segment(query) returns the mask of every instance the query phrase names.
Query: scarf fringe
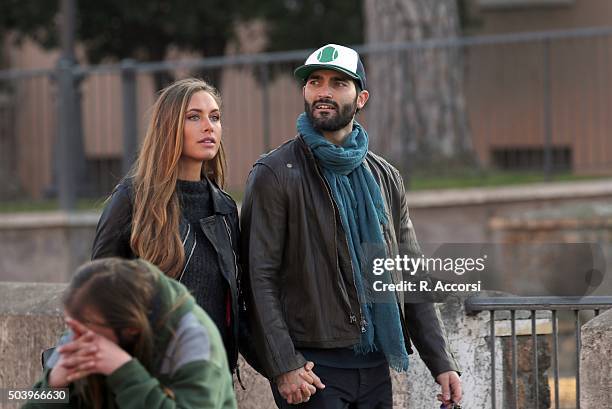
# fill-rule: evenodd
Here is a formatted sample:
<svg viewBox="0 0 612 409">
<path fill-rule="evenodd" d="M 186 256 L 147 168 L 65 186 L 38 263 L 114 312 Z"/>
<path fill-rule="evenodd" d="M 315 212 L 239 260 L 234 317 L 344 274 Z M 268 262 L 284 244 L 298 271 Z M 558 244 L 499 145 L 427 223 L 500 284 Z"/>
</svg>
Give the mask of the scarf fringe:
<svg viewBox="0 0 612 409">
<path fill-rule="evenodd" d="M 379 350 L 378 349 L 375 344 L 368 344 L 361 343 L 354 345 L 353 348 L 356 354 L 366 355 L 367 354 L 372 352 L 376 352 Z"/>
<path fill-rule="evenodd" d="M 389 365 L 391 368 L 398 372 L 407 372 L 409 367 L 409 359 L 396 356 L 390 356 L 392 357 L 387 357 Z"/>
</svg>

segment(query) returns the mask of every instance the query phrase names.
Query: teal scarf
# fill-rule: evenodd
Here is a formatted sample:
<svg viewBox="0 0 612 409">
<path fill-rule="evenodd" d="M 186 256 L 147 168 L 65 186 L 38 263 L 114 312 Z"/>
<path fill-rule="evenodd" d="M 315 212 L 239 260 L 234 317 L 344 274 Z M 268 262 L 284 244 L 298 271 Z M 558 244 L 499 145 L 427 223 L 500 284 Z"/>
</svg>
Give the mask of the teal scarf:
<svg viewBox="0 0 612 409">
<path fill-rule="evenodd" d="M 364 276 L 366 272 L 362 271 L 362 262 L 365 258 L 363 245 L 385 245 L 381 225 L 386 225 L 388 221 L 380 188 L 371 172 L 367 169 L 364 163 L 368 150 L 368 136 L 366 131 L 355 121 L 353 130 L 347 137 L 342 146 L 336 146 L 315 130 L 306 114 L 302 113 L 297 120 L 297 129 L 323 169 L 323 174 L 329 185 L 338 208 L 351 256 L 355 282 L 361 307 L 362 319 L 362 333 L 360 343 L 355 346 L 356 352 L 364 354 L 371 351 L 381 349 L 391 367 L 399 371 L 406 371 L 408 367 L 408 358 L 401 326 L 399 310 L 397 303 L 369 303 L 366 296 L 366 284 L 370 281 Z"/>
</svg>

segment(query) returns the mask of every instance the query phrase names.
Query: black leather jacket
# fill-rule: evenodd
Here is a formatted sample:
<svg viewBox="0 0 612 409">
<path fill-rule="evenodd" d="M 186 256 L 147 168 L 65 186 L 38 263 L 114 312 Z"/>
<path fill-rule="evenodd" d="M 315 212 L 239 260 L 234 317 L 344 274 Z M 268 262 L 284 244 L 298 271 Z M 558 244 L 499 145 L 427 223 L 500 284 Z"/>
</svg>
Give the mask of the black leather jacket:
<svg viewBox="0 0 612 409">
<path fill-rule="evenodd" d="M 345 234 L 337 231 L 339 216 L 329 188 L 311 151 L 299 136 L 257 160 L 248 178 L 244 202 L 241 210 L 242 254 L 248 273 L 244 276 L 245 290 L 248 282 L 249 316 L 260 361 L 267 376 L 271 378 L 303 366 L 306 361 L 296 348 L 324 348 L 347 347 L 358 343 L 360 336 L 359 320 L 353 320 L 360 307 L 353 279 L 340 273 L 344 269 L 352 270 L 351 266 L 340 266 L 338 262 L 350 260 Z M 434 377 L 450 369 L 459 372 L 458 366 L 447 346 L 446 337 L 436 308 L 430 303 L 404 303 L 403 293 L 397 293 L 407 350 L 412 353 L 411 340 Z M 402 250 L 407 245 L 416 256 L 421 253 L 409 215 L 404 186 L 399 172 L 379 156 L 369 152 L 365 162 L 379 183 L 390 221 L 383 230 L 389 254 L 399 254 L 398 243 L 402 243 Z M 402 279 L 394 275 L 394 282 Z"/>
<path fill-rule="evenodd" d="M 218 255 L 219 267 L 222 274 L 227 281 L 231 292 L 232 332 L 232 345 L 226 345 L 230 367 L 233 371 L 236 365 L 238 353 L 239 327 L 241 321 L 237 318 L 244 315 L 239 311 L 239 306 L 244 303 L 239 302 L 239 287 L 241 270 L 238 257 L 239 229 L 237 208 L 233 199 L 219 188 L 211 180 L 210 184 L 214 215 L 201 220 L 200 227 L 213 246 Z M 132 183 L 128 180 L 124 180 L 115 189 L 104 210 L 98 223 L 93 244 L 92 259 L 108 257 L 136 258 L 130 246 L 133 194 Z M 187 222 L 181 218 L 179 228 L 181 237 L 185 237 L 187 230 Z"/>
</svg>

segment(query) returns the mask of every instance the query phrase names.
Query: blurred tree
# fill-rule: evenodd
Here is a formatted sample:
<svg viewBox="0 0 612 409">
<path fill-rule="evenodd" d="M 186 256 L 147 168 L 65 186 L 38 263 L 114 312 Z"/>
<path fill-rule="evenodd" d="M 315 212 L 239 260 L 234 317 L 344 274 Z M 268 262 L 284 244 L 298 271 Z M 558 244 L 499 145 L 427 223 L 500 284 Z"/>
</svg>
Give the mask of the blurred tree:
<svg viewBox="0 0 612 409">
<path fill-rule="evenodd" d="M 199 52 L 206 56 L 216 56 L 223 55 L 227 45 L 234 37 L 236 22 L 258 19 L 265 21 L 267 34 L 266 51 L 290 50 L 316 47 L 328 42 L 354 44 L 363 42 L 362 1 L 282 0 L 201 0 L 197 1 L 177 0 L 101 0 L 95 1 L 77 0 L 77 39 L 84 49 L 88 62 L 95 64 L 107 59 L 116 60 L 132 58 L 142 61 L 162 61 L 170 47 L 182 50 Z M 59 4 L 59 0 L 3 0 L 0 4 L 0 34 L 13 30 L 16 41 L 28 37 L 46 48 L 56 47 L 59 41 L 56 20 Z"/>
<path fill-rule="evenodd" d="M 372 96 L 368 109 L 368 127 L 374 135 L 395 135 L 384 151 L 393 153 L 395 162 L 407 175 L 411 167 L 429 166 L 443 162 L 447 164 L 473 165 L 473 157 L 463 89 L 463 72 L 462 49 L 458 47 L 429 47 L 374 54 L 367 60 L 368 80 Z M 452 39 L 460 36 L 461 28 L 458 0 L 365 0 L 366 39 L 369 44 L 415 42 L 434 39 Z"/>
<path fill-rule="evenodd" d="M 267 42 L 266 51 L 278 51 L 316 48 L 327 43 L 348 44 L 362 44 L 364 31 L 363 24 L 362 1 L 287 0 L 246 0 L 241 2 L 240 14 L 243 20 L 260 19 L 266 21 L 267 31 Z"/>
<path fill-rule="evenodd" d="M 171 47 L 181 50 L 199 52 L 205 56 L 216 56 L 223 55 L 227 44 L 232 38 L 240 4 L 239 0 L 159 0 L 155 1 L 143 0 L 99 0 L 95 1 L 77 0 L 77 39 L 83 47 L 89 63 L 98 63 L 105 59 L 117 60 L 132 58 L 142 61 L 162 61 Z M 59 0 L 3 0 L 0 4 L 0 34 L 7 31 L 15 31 L 17 40 L 29 37 L 46 48 L 56 47 L 58 43 L 56 17 L 59 7 Z"/>
<path fill-rule="evenodd" d="M 315 47 L 327 42 L 338 42 L 344 44 L 362 43 L 363 36 L 362 2 L 307 0 L 201 0 L 197 1 L 179 0 L 101 0 L 95 1 L 77 0 L 77 38 L 84 47 L 88 61 L 95 64 L 107 58 L 115 59 L 132 58 L 148 61 L 162 61 L 170 46 L 183 50 L 200 52 L 206 56 L 218 56 L 223 54 L 227 44 L 233 37 L 235 23 L 239 18 L 243 20 L 260 19 L 265 20 L 268 27 L 267 51 L 273 51 Z M 15 39 L 20 40 L 29 37 L 46 48 L 56 47 L 58 43 L 56 16 L 59 9 L 59 0 L 3 0 L 0 4 L 0 34 L 10 30 L 16 33 Z"/>
<path fill-rule="evenodd" d="M 59 9 L 59 0 L 50 0 L 42 2 L 38 2 L 34 0 L 3 0 L 0 4 L 0 38 L 4 40 L 8 32 L 13 31 L 16 35 L 12 38 L 17 41 L 21 41 L 25 37 L 29 37 L 46 48 L 56 46 L 59 41 L 58 35 L 54 19 Z"/>
</svg>

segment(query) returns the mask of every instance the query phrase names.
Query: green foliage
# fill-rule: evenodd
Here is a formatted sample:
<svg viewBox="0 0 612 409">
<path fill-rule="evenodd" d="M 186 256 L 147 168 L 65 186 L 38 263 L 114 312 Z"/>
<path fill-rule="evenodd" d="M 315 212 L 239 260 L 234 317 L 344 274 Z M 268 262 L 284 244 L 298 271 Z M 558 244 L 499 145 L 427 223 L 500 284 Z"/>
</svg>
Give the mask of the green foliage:
<svg viewBox="0 0 612 409">
<path fill-rule="evenodd" d="M 351 44 L 363 42 L 363 22 L 361 1 L 281 0 L 200 0 L 196 1 L 178 0 L 96 0 L 77 0 L 77 39 L 83 44 L 90 63 L 97 63 L 108 58 L 117 60 L 127 58 L 152 61 L 163 59 L 169 46 L 175 46 L 180 49 L 200 52 L 208 56 L 222 55 L 228 42 L 232 37 L 236 21 L 260 18 L 267 21 L 269 38 L 268 50 L 273 51 L 315 47 L 328 42 Z M 57 22 L 60 2 L 56 0 L 3 0 L 0 4 L 0 36 L 9 31 L 16 31 L 18 40 L 29 37 L 46 48 L 57 47 L 59 40 Z"/>
<path fill-rule="evenodd" d="M 2 0 L 0 3 L 0 39 L 9 31 L 15 31 L 17 35 L 16 40 L 21 41 L 24 37 L 28 37 L 47 48 L 55 46 L 58 41 L 58 37 L 54 19 L 59 6 L 59 0 L 46 0 L 42 1 L 28 0 Z"/>
<path fill-rule="evenodd" d="M 490 170 L 479 172 L 475 170 L 465 170 L 455 174 L 437 175 L 427 174 L 419 172 L 406 179 L 410 181 L 410 190 L 456 189 L 475 187 L 496 187 L 516 185 L 528 185 L 532 183 L 542 183 L 546 182 L 545 176 L 542 172 L 530 171 L 512 171 Z M 567 181 L 597 180 L 605 176 L 577 175 L 568 172 L 555 173 L 552 178 L 554 182 Z"/>
<path fill-rule="evenodd" d="M 77 0 L 77 40 L 83 44 L 90 63 L 97 63 L 106 58 L 118 59 L 129 58 L 152 61 L 163 59 L 169 46 L 175 46 L 180 49 L 201 52 L 206 56 L 222 55 L 233 32 L 233 26 L 237 16 L 239 4 L 239 0 L 200 0 L 196 1 L 178 0 L 160 0 L 156 1 L 144 0 Z M 58 43 L 56 16 L 59 10 L 59 0 L 2 0 L 0 8 L 0 34 L 9 30 L 15 31 L 22 37 L 27 35 L 47 48 L 56 47 Z"/>
<path fill-rule="evenodd" d="M 457 0 L 457 7 L 458 11 L 461 30 L 462 35 L 469 35 L 475 31 L 482 28 L 484 24 L 482 17 L 474 12 L 474 4 L 469 0 Z"/>
<path fill-rule="evenodd" d="M 12 201 L 0 201 L 0 213 L 42 212 L 51 211 L 57 211 L 61 209 L 57 200 L 46 199 L 35 201 L 28 200 Z M 76 210 L 83 211 L 103 211 L 105 197 L 98 199 L 78 199 L 76 206 Z"/>
<path fill-rule="evenodd" d="M 243 20 L 247 20 L 259 18 L 267 22 L 268 40 L 267 51 L 278 51 L 315 48 L 327 43 L 335 43 L 347 45 L 364 43 L 364 26 L 361 0 L 338 1 L 308 0 L 246 0 L 241 3 L 240 15 Z"/>
</svg>

